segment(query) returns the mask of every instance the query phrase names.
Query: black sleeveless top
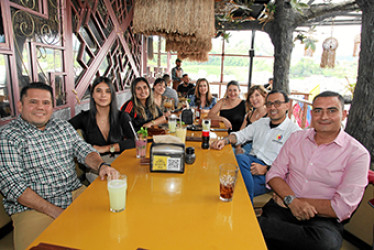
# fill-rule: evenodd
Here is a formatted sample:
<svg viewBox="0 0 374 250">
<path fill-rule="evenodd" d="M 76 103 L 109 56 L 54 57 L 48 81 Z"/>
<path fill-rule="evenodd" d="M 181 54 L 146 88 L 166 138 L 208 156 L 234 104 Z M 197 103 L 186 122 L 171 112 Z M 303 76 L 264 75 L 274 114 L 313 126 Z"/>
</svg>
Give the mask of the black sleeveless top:
<svg viewBox="0 0 374 250">
<path fill-rule="evenodd" d="M 244 119 L 246 112 L 245 102 L 243 99 L 238 105 L 231 109 L 226 109 L 220 110 L 220 116 L 224 117 L 230 121 L 232 125 L 232 130 L 228 131 L 230 132 L 234 132 L 239 131 Z"/>
</svg>

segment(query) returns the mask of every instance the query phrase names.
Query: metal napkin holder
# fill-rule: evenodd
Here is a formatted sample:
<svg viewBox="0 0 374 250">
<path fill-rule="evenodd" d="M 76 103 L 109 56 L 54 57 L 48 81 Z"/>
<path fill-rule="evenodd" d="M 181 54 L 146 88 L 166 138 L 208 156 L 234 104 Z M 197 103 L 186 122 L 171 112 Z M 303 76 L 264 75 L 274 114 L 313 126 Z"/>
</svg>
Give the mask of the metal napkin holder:
<svg viewBox="0 0 374 250">
<path fill-rule="evenodd" d="M 152 143 L 150 150 L 150 171 L 153 172 L 178 173 L 184 173 L 185 165 L 185 145 L 177 143 Z"/>
</svg>

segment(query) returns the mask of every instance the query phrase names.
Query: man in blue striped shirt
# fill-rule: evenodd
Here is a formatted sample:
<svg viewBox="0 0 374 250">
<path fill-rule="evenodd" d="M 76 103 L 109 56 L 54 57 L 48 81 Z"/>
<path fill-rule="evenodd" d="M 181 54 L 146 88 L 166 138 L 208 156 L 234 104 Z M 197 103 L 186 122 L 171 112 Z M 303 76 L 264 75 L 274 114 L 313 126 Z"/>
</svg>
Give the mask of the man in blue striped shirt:
<svg viewBox="0 0 374 250">
<path fill-rule="evenodd" d="M 21 90 L 21 100 L 18 104 L 18 109 L 21 115 L 0 129 L 0 190 L 4 196 L 3 204 L 6 211 L 12 217 L 14 228 L 14 239 L 15 249 L 24 249 L 56 218 L 71 204 L 72 200 L 84 190 L 76 175 L 74 158 L 97 171 L 102 179 L 108 174 L 117 175 L 117 171 L 104 163 L 99 154 L 79 136 L 72 126 L 66 121 L 52 118 L 53 108 L 53 92 L 51 87 L 43 83 L 32 83 Z"/>
</svg>

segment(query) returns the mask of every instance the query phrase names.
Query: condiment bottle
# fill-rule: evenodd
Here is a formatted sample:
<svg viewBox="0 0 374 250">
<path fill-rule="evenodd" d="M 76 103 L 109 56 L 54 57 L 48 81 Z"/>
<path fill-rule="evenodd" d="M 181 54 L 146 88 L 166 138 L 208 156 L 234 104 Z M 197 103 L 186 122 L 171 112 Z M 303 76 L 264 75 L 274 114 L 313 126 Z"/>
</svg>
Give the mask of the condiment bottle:
<svg viewBox="0 0 374 250">
<path fill-rule="evenodd" d="M 210 135 L 210 131 L 202 131 L 202 143 L 201 145 L 202 149 L 209 149 L 209 143 Z"/>
<path fill-rule="evenodd" d="M 202 149 L 209 149 L 210 130 L 210 119 L 203 119 L 202 124 L 202 143 L 201 145 Z"/>
<path fill-rule="evenodd" d="M 186 153 L 185 162 L 188 164 L 192 164 L 194 163 L 196 158 L 195 151 L 194 147 L 187 147 L 186 149 Z"/>
<path fill-rule="evenodd" d="M 200 119 L 200 108 L 198 105 L 197 108 L 195 112 L 195 119 L 198 119 L 196 120 Z"/>
</svg>

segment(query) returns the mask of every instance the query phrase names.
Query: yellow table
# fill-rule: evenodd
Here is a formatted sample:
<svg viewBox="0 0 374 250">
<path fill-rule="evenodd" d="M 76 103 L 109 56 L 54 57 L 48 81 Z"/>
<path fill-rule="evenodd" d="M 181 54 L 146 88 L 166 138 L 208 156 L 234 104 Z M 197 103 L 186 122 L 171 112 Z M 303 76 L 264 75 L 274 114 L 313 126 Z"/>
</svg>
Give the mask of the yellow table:
<svg viewBox="0 0 374 250">
<path fill-rule="evenodd" d="M 186 165 L 185 174 L 157 173 L 151 173 L 148 165 L 140 165 L 140 161 L 135 156 L 135 149 L 128 150 L 122 154 L 111 165 L 128 176 L 128 192 L 126 208 L 123 212 L 113 213 L 109 211 L 109 199 L 106 185 L 106 181 L 96 180 L 29 246 L 35 246 L 42 242 L 80 249 L 133 249 L 142 248 L 155 250 L 160 249 L 267 249 L 240 173 L 232 202 L 225 203 L 219 200 L 219 187 L 218 166 L 225 162 L 236 162 L 231 147 L 227 145 L 222 151 L 212 150 L 202 150 L 199 142 L 187 142 L 187 146 L 194 146 L 196 151 L 196 162 L 192 165 Z"/>
</svg>

